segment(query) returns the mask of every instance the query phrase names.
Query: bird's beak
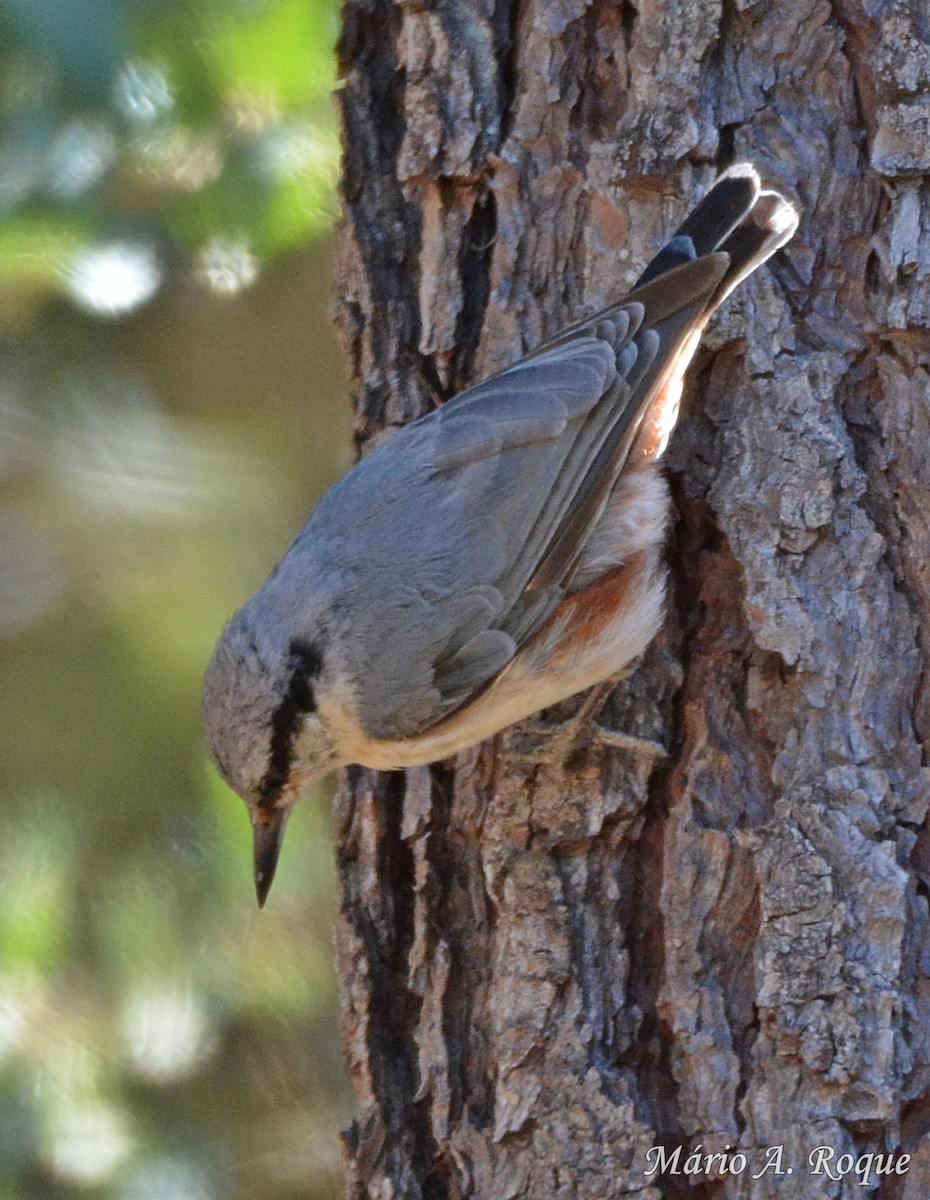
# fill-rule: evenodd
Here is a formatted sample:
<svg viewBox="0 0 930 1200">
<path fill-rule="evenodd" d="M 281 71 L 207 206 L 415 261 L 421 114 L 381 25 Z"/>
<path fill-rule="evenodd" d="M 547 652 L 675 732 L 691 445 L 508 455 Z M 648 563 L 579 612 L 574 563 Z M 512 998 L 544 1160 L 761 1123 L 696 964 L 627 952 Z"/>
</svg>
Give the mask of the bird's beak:
<svg viewBox="0 0 930 1200">
<path fill-rule="evenodd" d="M 259 907 L 263 907 L 274 877 L 290 808 L 282 807 L 274 810 L 258 810 L 252 813 L 254 844 L 254 861 L 256 894 Z"/>
</svg>

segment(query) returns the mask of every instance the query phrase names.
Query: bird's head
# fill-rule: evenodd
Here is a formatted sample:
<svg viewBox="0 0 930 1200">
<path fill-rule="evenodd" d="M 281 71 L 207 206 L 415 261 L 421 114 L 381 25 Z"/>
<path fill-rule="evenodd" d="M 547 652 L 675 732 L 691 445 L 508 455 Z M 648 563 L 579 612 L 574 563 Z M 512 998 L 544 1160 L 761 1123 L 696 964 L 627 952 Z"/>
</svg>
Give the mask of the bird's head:
<svg viewBox="0 0 930 1200">
<path fill-rule="evenodd" d="M 247 805 L 253 829 L 255 882 L 259 906 L 263 906 L 272 882 L 289 813 L 314 780 L 336 764 L 333 747 L 316 710 L 315 687 L 324 665 L 319 647 L 311 638 L 293 635 L 256 606 L 257 597 L 228 621 L 206 670 L 203 692 L 203 721 L 208 745 L 221 774 Z"/>
</svg>

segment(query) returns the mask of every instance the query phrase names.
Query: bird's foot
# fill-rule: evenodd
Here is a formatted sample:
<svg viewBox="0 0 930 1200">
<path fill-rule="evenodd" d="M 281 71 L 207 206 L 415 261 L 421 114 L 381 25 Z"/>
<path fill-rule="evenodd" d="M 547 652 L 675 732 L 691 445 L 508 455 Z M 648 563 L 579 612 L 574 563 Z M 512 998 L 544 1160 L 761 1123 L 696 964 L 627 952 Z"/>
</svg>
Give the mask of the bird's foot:
<svg viewBox="0 0 930 1200">
<path fill-rule="evenodd" d="M 610 729 L 592 720 L 602 708 L 618 679 L 613 679 L 591 689 L 575 714 L 563 722 L 551 724 L 536 720 L 524 722 L 520 727 L 523 732 L 536 737 L 536 745 L 513 748 L 508 751 L 508 757 L 517 762 L 538 765 L 551 765 L 565 761 L 572 752 L 586 743 L 595 743 L 625 751 L 640 760 L 646 759 L 650 768 L 656 760 L 667 756 L 667 751 L 660 743 Z"/>
<path fill-rule="evenodd" d="M 595 723 L 590 726 L 592 739 L 606 746 L 624 750 L 637 757 L 653 760 L 668 757 L 668 751 L 662 744 L 653 740 L 609 729 L 599 724 Z"/>
</svg>

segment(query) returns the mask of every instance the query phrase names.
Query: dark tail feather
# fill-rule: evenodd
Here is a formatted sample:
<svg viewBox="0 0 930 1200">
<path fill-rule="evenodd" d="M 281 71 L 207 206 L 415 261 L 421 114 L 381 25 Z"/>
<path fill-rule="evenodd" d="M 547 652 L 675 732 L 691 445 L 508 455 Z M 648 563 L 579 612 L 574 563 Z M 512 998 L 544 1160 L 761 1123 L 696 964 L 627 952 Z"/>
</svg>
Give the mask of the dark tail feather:
<svg viewBox="0 0 930 1200">
<path fill-rule="evenodd" d="M 737 285 L 791 238 L 797 229 L 799 218 L 797 211 L 778 192 L 762 190 L 750 211 L 739 225 L 720 246 L 720 250 L 728 254 L 731 261 L 730 266 L 712 300 L 716 307 Z"/>
<path fill-rule="evenodd" d="M 694 244 L 690 237 L 676 235 L 656 254 L 638 280 L 635 286 L 639 288 L 678 266 L 690 261 L 694 261 L 697 256 L 695 250 Z"/>
<path fill-rule="evenodd" d="M 637 288 L 684 261 L 705 255 L 715 251 L 751 210 L 760 192 L 760 180 L 755 170 L 748 162 L 735 165 L 718 178 L 710 190 L 690 212 L 673 237 L 650 262 L 636 284 Z"/>
<path fill-rule="evenodd" d="M 731 264 L 714 295 L 711 308 L 716 307 L 736 285 L 791 237 L 797 226 L 797 215 L 793 207 L 775 191 L 761 191 L 758 174 L 749 163 L 737 163 L 722 174 L 709 191 L 691 211 L 673 237 L 652 260 L 636 284 L 636 289 L 686 261 L 721 250 L 730 256 Z"/>
<path fill-rule="evenodd" d="M 761 186 L 758 174 L 751 164 L 743 162 L 732 165 L 716 181 L 708 192 L 689 213 L 675 235 L 691 237 L 697 256 L 715 251 L 752 209 L 759 195 Z"/>
</svg>

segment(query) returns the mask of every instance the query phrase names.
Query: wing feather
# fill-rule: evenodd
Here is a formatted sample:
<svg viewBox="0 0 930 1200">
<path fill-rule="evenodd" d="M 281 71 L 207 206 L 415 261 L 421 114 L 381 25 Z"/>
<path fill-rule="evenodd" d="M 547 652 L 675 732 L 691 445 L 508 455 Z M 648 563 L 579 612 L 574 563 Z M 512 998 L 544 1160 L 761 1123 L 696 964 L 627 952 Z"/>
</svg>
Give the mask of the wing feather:
<svg viewBox="0 0 930 1200">
<path fill-rule="evenodd" d="M 770 252 L 780 231 L 767 232 L 765 244 L 740 229 L 758 196 L 758 180 L 738 171 L 715 185 L 722 190 L 689 218 L 624 301 L 578 323 L 507 370 L 453 398 L 441 408 L 395 434 L 335 487 L 323 504 L 334 561 L 360 579 L 380 581 L 380 604 L 356 607 L 372 616 L 368 625 L 357 616 L 349 640 L 358 656 L 353 675 L 366 681 L 357 698 L 359 720 L 369 736 L 393 740 L 416 735 L 448 716 L 491 682 L 563 600 L 588 537 L 600 517 L 651 402 L 682 364 L 678 353 L 728 287 L 736 269 L 744 273 Z M 398 562 L 404 563 L 406 578 L 398 578 Z"/>
</svg>

